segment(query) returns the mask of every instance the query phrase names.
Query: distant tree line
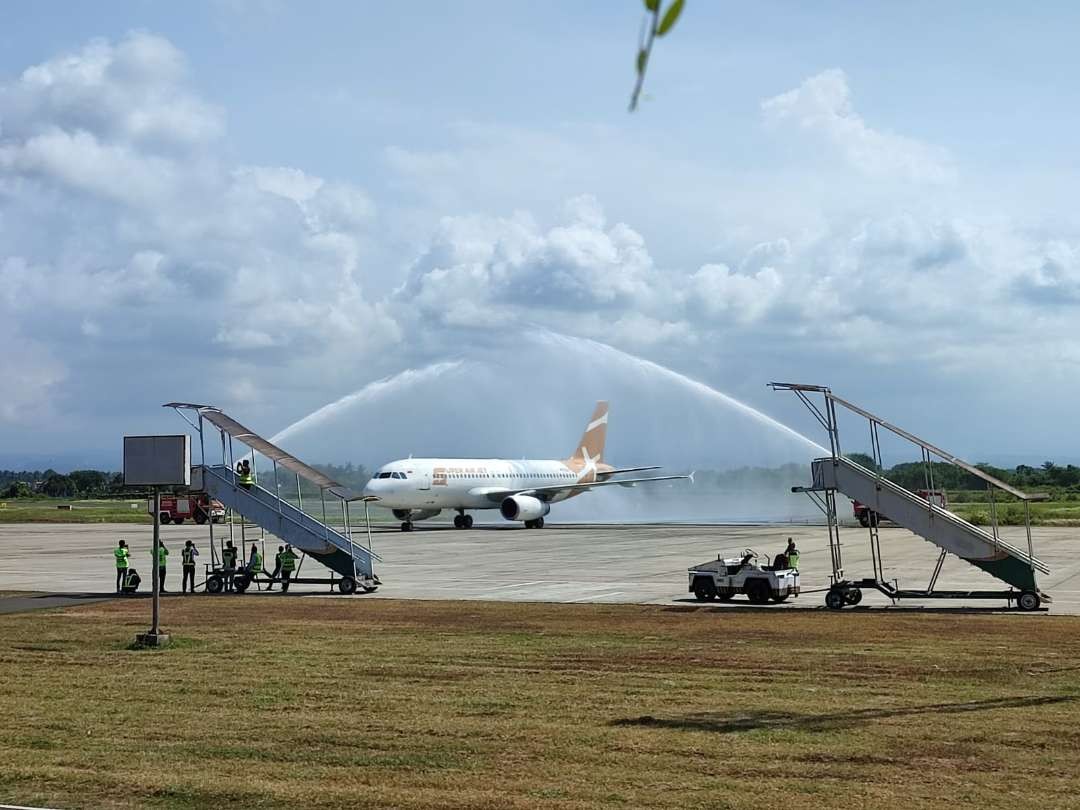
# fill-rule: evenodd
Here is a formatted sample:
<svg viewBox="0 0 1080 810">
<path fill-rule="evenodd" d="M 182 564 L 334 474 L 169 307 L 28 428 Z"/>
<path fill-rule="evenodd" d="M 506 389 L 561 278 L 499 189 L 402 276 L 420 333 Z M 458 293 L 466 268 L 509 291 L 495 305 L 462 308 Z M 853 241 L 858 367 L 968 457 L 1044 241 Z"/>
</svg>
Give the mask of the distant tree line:
<svg viewBox="0 0 1080 810">
<path fill-rule="evenodd" d="M 1026 491 L 1048 491 L 1059 494 L 1080 494 L 1080 466 L 1069 464 L 1061 467 L 1050 460 L 1037 467 L 1021 464 L 1013 468 L 1003 468 L 984 463 L 974 464 L 976 468 L 1016 488 Z M 934 462 L 933 467 L 934 487 L 948 492 L 986 490 L 986 482 L 968 471 L 947 462 Z M 882 470 L 884 476 L 912 491 L 927 488 L 926 466 L 921 462 L 904 462 Z M 876 465 L 872 457 L 861 453 L 853 453 L 848 455 L 851 460 L 869 469 L 875 469 Z"/>
<path fill-rule="evenodd" d="M 0 470 L 0 497 L 9 498 L 27 497 L 98 498 L 129 496 L 123 489 L 123 474 L 93 470 L 78 470 L 63 474 L 51 469 L 40 471 L 26 471 Z"/>
<path fill-rule="evenodd" d="M 0 470 L 0 498 L 32 497 L 86 498 L 134 497 L 137 493 L 124 487 L 122 473 L 93 470 L 78 470 L 65 474 L 48 469 L 41 471 Z M 728 470 L 700 470 L 695 475 L 696 484 L 704 491 L 712 488 L 758 490 L 787 490 L 794 484 L 809 484 L 806 464 L 791 463 L 775 467 L 744 467 Z M 982 463 L 975 467 L 1017 488 L 1027 491 L 1048 491 L 1057 498 L 1080 499 L 1080 466 L 1070 464 L 1062 466 L 1048 461 L 1037 467 L 1022 465 L 1009 469 Z M 933 464 L 934 486 L 950 493 L 985 491 L 986 482 L 962 468 L 943 462 Z M 370 471 L 363 465 L 348 463 L 343 465 L 323 464 L 314 466 L 333 480 L 354 491 L 360 491 L 371 477 Z M 926 488 L 925 466 L 920 462 L 903 462 L 883 470 L 886 477 L 912 491 Z M 279 467 L 277 483 L 284 497 L 296 493 L 295 475 Z M 849 459 L 870 469 L 875 469 L 874 460 L 867 454 L 851 453 Z M 318 487 L 301 479 L 301 492 L 304 498 L 318 498 Z M 263 468 L 259 473 L 263 486 L 273 486 L 273 473 Z"/>
</svg>

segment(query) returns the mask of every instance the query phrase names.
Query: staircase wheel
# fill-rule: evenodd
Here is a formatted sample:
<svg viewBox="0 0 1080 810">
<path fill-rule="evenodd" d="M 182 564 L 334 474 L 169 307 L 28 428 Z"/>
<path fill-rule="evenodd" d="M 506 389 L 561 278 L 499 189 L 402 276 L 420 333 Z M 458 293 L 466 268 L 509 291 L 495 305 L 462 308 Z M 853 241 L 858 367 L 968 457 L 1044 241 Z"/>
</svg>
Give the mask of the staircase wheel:
<svg viewBox="0 0 1080 810">
<path fill-rule="evenodd" d="M 352 577 L 346 576 L 339 580 L 338 585 L 339 592 L 344 595 L 350 595 L 354 594 L 357 588 L 356 580 Z"/>
<path fill-rule="evenodd" d="M 206 592 L 212 594 L 219 594 L 223 589 L 223 582 L 221 578 L 217 576 L 212 576 L 206 580 L 205 587 Z"/>
<path fill-rule="evenodd" d="M 1041 600 L 1036 592 L 1030 591 L 1022 591 L 1017 600 L 1017 604 L 1021 611 L 1033 611 L 1038 609 L 1041 604 Z"/>
<path fill-rule="evenodd" d="M 842 591 L 837 589 L 831 589 L 826 594 L 825 601 L 826 607 L 832 610 L 838 610 L 842 609 L 845 603 L 845 599 Z"/>
<path fill-rule="evenodd" d="M 233 587 L 236 592 L 241 594 L 245 592 L 251 584 L 251 580 L 245 575 L 238 575 L 234 577 L 233 583 Z"/>
<path fill-rule="evenodd" d="M 852 605 L 858 605 L 862 600 L 863 594 L 860 588 L 854 588 L 847 591 L 844 595 L 845 603 Z"/>
</svg>

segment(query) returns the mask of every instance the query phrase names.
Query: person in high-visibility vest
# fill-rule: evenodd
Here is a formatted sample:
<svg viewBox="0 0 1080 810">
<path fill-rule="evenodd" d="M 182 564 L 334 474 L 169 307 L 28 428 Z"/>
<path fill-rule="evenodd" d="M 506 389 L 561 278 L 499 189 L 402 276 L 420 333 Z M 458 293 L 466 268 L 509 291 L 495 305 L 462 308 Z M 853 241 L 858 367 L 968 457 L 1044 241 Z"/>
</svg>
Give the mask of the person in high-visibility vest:
<svg viewBox="0 0 1080 810">
<path fill-rule="evenodd" d="M 167 557 L 169 552 L 164 543 L 159 540 L 158 545 L 157 562 L 160 590 L 162 593 L 166 592 L 165 583 L 167 564 Z M 151 545 L 151 555 L 153 561 L 154 549 Z"/>
<path fill-rule="evenodd" d="M 787 560 L 787 567 L 791 569 L 798 570 L 800 554 L 796 547 L 793 538 L 789 537 L 787 547 L 784 553 Z"/>
<path fill-rule="evenodd" d="M 271 581 L 268 587 L 268 591 L 272 590 L 274 582 L 277 581 L 282 571 L 282 558 L 284 550 L 284 546 L 279 546 L 278 550 L 275 556 L 275 567 L 271 576 Z"/>
<path fill-rule="evenodd" d="M 257 545 L 253 543 L 251 547 L 251 552 L 247 568 L 249 575 L 253 577 L 257 574 L 263 573 L 262 556 L 258 549 Z"/>
<path fill-rule="evenodd" d="M 237 469 L 238 485 L 249 490 L 254 486 L 255 482 L 249 461 L 245 459 L 237 464 Z"/>
<path fill-rule="evenodd" d="M 233 591 L 233 582 L 237 559 L 237 550 L 234 545 L 232 540 L 228 540 L 222 552 L 223 566 L 225 574 L 225 578 L 226 590 Z"/>
<path fill-rule="evenodd" d="M 116 572 L 116 592 L 121 593 L 124 583 L 126 573 L 129 567 L 129 550 L 124 540 L 120 538 L 117 548 L 113 550 Z"/>
<path fill-rule="evenodd" d="M 196 566 L 195 559 L 200 553 L 191 540 L 187 540 L 182 551 L 182 564 L 183 568 L 182 581 L 182 592 L 186 593 L 188 584 L 190 582 L 191 593 L 194 593 L 195 587 L 195 570 Z"/>
<path fill-rule="evenodd" d="M 281 555 L 281 570 L 282 592 L 284 593 L 288 591 L 289 586 L 292 575 L 296 568 L 297 555 L 293 551 L 290 544 L 286 544 Z"/>
</svg>

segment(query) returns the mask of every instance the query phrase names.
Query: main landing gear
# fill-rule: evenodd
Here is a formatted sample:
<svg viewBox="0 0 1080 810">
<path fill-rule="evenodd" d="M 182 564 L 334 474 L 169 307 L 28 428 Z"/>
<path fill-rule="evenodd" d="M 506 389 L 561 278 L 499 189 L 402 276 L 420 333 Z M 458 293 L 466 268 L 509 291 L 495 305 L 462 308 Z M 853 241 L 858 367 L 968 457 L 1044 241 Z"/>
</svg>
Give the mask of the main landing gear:
<svg viewBox="0 0 1080 810">
<path fill-rule="evenodd" d="M 472 529 L 474 521 L 472 516 L 464 513 L 462 509 L 459 514 L 454 516 L 454 527 L 458 529 Z"/>
<path fill-rule="evenodd" d="M 544 518 L 542 517 L 535 520 L 528 520 L 524 522 L 525 529 L 542 529 L 544 526 Z"/>
</svg>

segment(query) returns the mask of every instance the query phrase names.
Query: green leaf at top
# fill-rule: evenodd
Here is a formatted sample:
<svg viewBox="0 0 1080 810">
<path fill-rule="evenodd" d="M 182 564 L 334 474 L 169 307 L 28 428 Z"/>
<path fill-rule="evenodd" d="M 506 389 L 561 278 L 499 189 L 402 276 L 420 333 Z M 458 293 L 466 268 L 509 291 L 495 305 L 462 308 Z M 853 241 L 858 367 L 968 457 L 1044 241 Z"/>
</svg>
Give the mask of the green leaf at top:
<svg viewBox="0 0 1080 810">
<path fill-rule="evenodd" d="M 651 12 L 654 12 L 658 10 L 660 0 L 644 0 L 644 4 L 646 9 Z"/>
<path fill-rule="evenodd" d="M 656 36 L 664 36 L 674 25 L 678 19 L 684 7 L 684 0 L 675 0 L 664 14 L 657 29 Z"/>
</svg>

